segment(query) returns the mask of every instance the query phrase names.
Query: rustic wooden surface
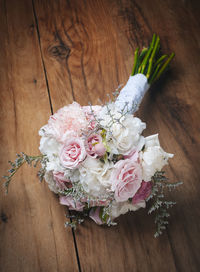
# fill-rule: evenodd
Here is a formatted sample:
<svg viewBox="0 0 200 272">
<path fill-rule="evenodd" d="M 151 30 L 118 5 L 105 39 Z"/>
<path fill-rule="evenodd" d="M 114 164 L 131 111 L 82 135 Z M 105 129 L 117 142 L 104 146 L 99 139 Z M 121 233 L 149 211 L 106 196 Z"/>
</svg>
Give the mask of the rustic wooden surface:
<svg viewBox="0 0 200 272">
<path fill-rule="evenodd" d="M 120 84 L 126 82 L 132 67 L 134 47 L 147 45 L 154 31 L 160 35 L 163 48 L 168 52 L 175 51 L 176 57 L 172 65 L 170 73 L 147 94 L 137 115 L 148 124 L 145 135 L 159 132 L 161 143 L 164 149 L 175 154 L 166 170 L 171 180 L 183 180 L 185 184 L 175 192 L 167 194 L 173 200 L 177 199 L 178 205 L 171 211 L 170 226 L 163 236 L 157 239 L 152 237 L 155 229 L 152 216 L 146 216 L 146 209 L 118 218 L 119 225 L 111 228 L 98 226 L 89 220 L 79 227 L 75 234 L 69 229 L 64 228 L 66 210 L 59 205 L 57 198 L 49 190 L 45 183 L 41 184 L 37 181 L 35 169 L 25 167 L 19 172 L 10 188 L 9 196 L 4 196 L 2 188 L 0 194 L 0 272 L 21 271 L 121 271 L 199 271 L 200 267 L 199 255 L 200 251 L 200 172 L 199 167 L 200 97 L 199 82 L 200 60 L 200 1 L 119 0 L 77 1 L 52 1 L 0 0 L 0 104 L 1 176 L 5 173 L 8 166 L 7 161 L 15 158 L 15 153 L 22 151 L 31 154 L 37 154 L 39 141 L 38 129 L 47 122 L 49 115 L 61 107 L 75 100 L 83 106 L 89 102 L 97 104 L 98 100 L 107 101 L 106 93 L 110 93 Z"/>
</svg>

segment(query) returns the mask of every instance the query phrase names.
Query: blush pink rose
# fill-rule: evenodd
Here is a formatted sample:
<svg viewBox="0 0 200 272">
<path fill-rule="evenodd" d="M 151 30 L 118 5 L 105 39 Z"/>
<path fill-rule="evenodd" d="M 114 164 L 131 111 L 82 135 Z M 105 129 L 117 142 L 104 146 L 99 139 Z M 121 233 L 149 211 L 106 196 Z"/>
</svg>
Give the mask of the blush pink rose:
<svg viewBox="0 0 200 272">
<path fill-rule="evenodd" d="M 105 154 L 106 150 L 102 142 L 102 139 L 100 135 L 98 134 L 94 134 L 92 135 L 91 135 L 87 138 L 85 146 L 86 146 L 86 150 L 87 154 L 94 158 L 103 156 Z"/>
<path fill-rule="evenodd" d="M 57 187 L 62 190 L 64 190 L 71 187 L 72 186 L 70 180 L 69 180 L 64 177 L 64 173 L 62 172 L 53 171 L 53 177 L 56 182 Z"/>
<path fill-rule="evenodd" d="M 70 131 L 75 133 L 79 135 L 80 134 L 82 133 L 82 130 L 86 130 L 88 128 L 89 122 L 88 122 L 83 109 L 78 103 L 74 102 L 73 103 L 58 110 L 55 114 L 51 116 L 48 122 L 46 129 L 50 135 L 51 135 L 57 139 L 58 141 L 62 142 L 65 140 L 65 133 L 69 132 Z M 64 136 L 64 140 L 63 139 Z"/>
<path fill-rule="evenodd" d="M 121 160 L 117 162 L 114 166 L 113 172 L 112 172 L 111 176 L 111 180 L 112 184 L 111 188 L 114 192 L 114 196 L 116 201 L 119 202 L 127 201 L 128 199 L 133 197 L 136 193 L 140 187 L 142 182 L 142 172 L 141 167 L 138 161 L 139 160 L 126 159 L 125 160 Z"/>
<path fill-rule="evenodd" d="M 60 153 L 60 162 L 63 167 L 71 169 L 77 168 L 81 162 L 85 159 L 86 155 L 86 153 L 83 141 L 79 138 L 74 137 L 67 140 L 63 146 Z"/>
<path fill-rule="evenodd" d="M 72 197 L 68 196 L 60 196 L 59 201 L 60 199 L 60 204 L 63 205 L 65 205 L 69 207 L 69 210 L 83 211 L 83 209 L 85 205 L 79 201 L 74 201 L 74 199 Z"/>
<path fill-rule="evenodd" d="M 142 183 L 140 187 L 134 196 L 132 200 L 132 203 L 135 204 L 139 203 L 141 201 L 145 200 L 151 193 L 152 188 L 152 184 L 153 183 L 149 182 L 142 181 Z"/>
<path fill-rule="evenodd" d="M 94 207 L 96 208 L 92 208 L 90 211 L 89 216 L 92 220 L 94 220 L 96 224 L 100 225 L 103 224 L 103 223 L 99 215 L 100 215 L 100 207 Z"/>
</svg>

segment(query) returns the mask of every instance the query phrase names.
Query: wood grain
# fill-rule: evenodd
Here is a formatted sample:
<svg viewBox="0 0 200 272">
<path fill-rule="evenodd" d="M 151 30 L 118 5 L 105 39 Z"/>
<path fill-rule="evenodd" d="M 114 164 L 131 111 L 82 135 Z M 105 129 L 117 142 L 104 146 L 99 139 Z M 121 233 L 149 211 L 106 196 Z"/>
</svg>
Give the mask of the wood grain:
<svg viewBox="0 0 200 272">
<path fill-rule="evenodd" d="M 161 144 L 166 151 L 175 153 L 175 157 L 166 168 L 167 174 L 171 180 L 183 180 L 185 184 L 175 192 L 168 193 L 168 197 L 179 202 L 172 212 L 169 228 L 163 236 L 157 239 L 153 239 L 154 227 L 153 217 L 147 215 L 145 209 L 118 218 L 118 226 L 110 228 L 97 226 L 88 219 L 75 233 L 74 241 L 70 230 L 65 230 L 63 226 L 64 218 L 64 211 L 53 194 L 48 191 L 46 185 L 38 186 L 33 170 L 25 169 L 19 174 L 8 197 L 2 199 L 2 221 L 0 228 L 2 235 L 0 267 L 5 271 L 12 271 L 14 266 L 16 271 L 161 271 L 199 271 L 200 209 L 199 193 L 200 185 L 199 154 L 200 110 L 199 106 L 200 34 L 199 1 L 159 1 L 103 0 L 93 1 L 35 0 L 32 5 L 26 1 L 20 1 L 20 5 L 13 5 L 12 1 L 1 2 L 1 26 L 3 30 L 1 49 L 1 111 L 3 115 L 1 126 L 2 151 L 1 162 L 5 171 L 5 158 L 11 158 L 15 152 L 23 150 L 30 153 L 36 153 L 39 139 L 35 136 L 40 126 L 46 122 L 51 108 L 54 112 L 61 107 L 75 100 L 84 106 L 89 101 L 95 104 L 108 100 L 106 93 L 111 94 L 119 84 L 127 82 L 132 66 L 134 49 L 138 46 L 146 46 L 154 31 L 160 35 L 164 51 L 168 52 L 175 51 L 176 57 L 169 72 L 163 80 L 156 84 L 146 96 L 137 115 L 147 123 L 146 135 L 159 132 Z M 31 120 L 31 126 L 24 121 L 25 116 Z M 75 247 L 77 247 L 77 255 L 75 258 Z"/>
<path fill-rule="evenodd" d="M 0 67 L 1 95 L 0 99 L 1 123 L 0 127 L 1 151 L 0 162 L 1 160 L 1 175 L 6 172 L 8 165 L 7 161 L 15 158 L 17 152 L 23 151 L 29 154 L 39 154 L 38 147 L 39 141 L 38 130 L 46 121 L 51 112 L 40 52 L 32 6 L 31 2 L 21 1 L 18 5 L 16 1 L 0 1 L 0 8 L 1 13 L 0 20 L 1 30 L 0 45 Z M 71 230 L 65 230 L 64 226 L 65 216 L 65 211 L 59 206 L 57 199 L 50 193 L 47 184 L 39 184 L 36 174 L 36 169 L 31 169 L 24 167 L 17 175 L 13 183 L 10 187 L 9 195 L 7 197 L 1 187 L 0 199 L 0 271 L 4 272 L 11 271 L 64 271 L 67 267 L 72 271 L 78 271 L 77 263 L 72 233 Z"/>
</svg>

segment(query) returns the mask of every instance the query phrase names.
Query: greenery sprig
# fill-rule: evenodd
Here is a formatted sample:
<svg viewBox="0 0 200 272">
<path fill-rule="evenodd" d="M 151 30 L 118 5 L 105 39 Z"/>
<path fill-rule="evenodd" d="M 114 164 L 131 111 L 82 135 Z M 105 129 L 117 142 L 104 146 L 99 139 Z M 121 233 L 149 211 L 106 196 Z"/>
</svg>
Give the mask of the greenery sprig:
<svg viewBox="0 0 200 272">
<path fill-rule="evenodd" d="M 179 185 L 183 184 L 182 182 L 170 183 L 166 177 L 165 176 L 163 171 L 160 171 L 155 173 L 155 174 L 152 178 L 153 188 L 152 186 L 152 191 L 150 195 L 146 200 L 147 201 L 151 199 L 152 199 L 152 204 L 149 209 L 148 212 L 150 214 L 155 212 L 155 222 L 157 229 L 153 237 L 157 237 L 162 234 L 163 230 L 165 230 L 168 223 L 168 220 L 167 220 L 170 215 L 168 211 L 168 209 L 176 204 L 176 202 L 172 201 L 166 201 L 164 198 L 164 189 L 168 189 L 170 191 L 177 188 Z"/>
<path fill-rule="evenodd" d="M 47 158 L 45 155 L 31 156 L 28 155 L 22 152 L 23 153 L 17 154 L 16 153 L 16 158 L 14 162 L 10 161 L 9 162 L 10 166 L 11 164 L 11 168 L 7 171 L 11 174 L 7 175 L 4 175 L 3 178 L 5 180 L 4 184 L 6 192 L 7 194 L 8 192 L 8 188 L 11 181 L 13 177 L 16 173 L 21 167 L 23 165 L 26 163 L 30 166 L 36 167 L 39 164 L 37 163 L 41 163 L 41 167 L 38 173 L 39 180 L 41 181 L 43 180 L 46 168 Z"/>
<path fill-rule="evenodd" d="M 175 55 L 174 53 L 171 53 L 171 55 L 161 55 L 160 50 L 160 38 L 158 35 L 154 34 L 153 35 L 151 43 L 148 48 L 146 48 L 142 49 L 141 53 L 139 53 L 139 48 L 136 49 L 134 55 L 134 62 L 132 71 L 131 76 L 132 76 L 139 73 L 144 74 L 147 78 L 150 85 L 159 79 L 161 75 L 165 72 L 169 65 Z"/>
</svg>

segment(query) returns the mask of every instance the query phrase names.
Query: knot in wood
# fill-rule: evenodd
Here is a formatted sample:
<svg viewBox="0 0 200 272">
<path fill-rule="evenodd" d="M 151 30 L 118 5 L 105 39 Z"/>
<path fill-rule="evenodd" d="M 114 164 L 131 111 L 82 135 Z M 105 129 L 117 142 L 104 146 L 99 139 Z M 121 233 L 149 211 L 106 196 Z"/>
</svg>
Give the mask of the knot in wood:
<svg viewBox="0 0 200 272">
<path fill-rule="evenodd" d="M 65 59 L 69 57 L 71 50 L 68 46 L 64 45 L 54 45 L 56 46 L 51 46 L 48 51 L 49 51 L 50 55 L 57 58 L 57 57 L 61 59 Z"/>
<path fill-rule="evenodd" d="M 2 222 L 7 223 L 8 218 L 6 214 L 3 212 L 2 211 L 0 217 Z"/>
</svg>

